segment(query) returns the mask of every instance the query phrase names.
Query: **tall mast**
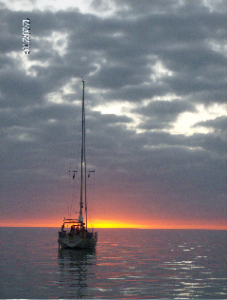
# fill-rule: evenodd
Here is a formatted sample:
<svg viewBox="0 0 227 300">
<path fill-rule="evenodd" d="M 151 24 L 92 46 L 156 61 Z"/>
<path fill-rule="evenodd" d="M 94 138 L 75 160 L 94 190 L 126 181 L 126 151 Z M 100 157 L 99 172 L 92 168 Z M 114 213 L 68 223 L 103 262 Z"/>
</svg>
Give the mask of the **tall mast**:
<svg viewBox="0 0 227 300">
<path fill-rule="evenodd" d="M 80 195 L 80 207 L 79 218 L 79 222 L 82 222 L 83 224 L 83 217 L 82 213 L 83 205 L 83 178 L 85 174 L 85 182 L 86 184 L 86 176 L 85 151 L 85 117 L 84 100 L 84 80 L 82 80 L 83 84 L 82 102 L 82 136 L 81 153 L 81 178 Z M 84 175 L 83 172 L 84 170 L 82 169 L 85 169 L 85 173 Z M 85 193 L 86 196 L 86 191 Z M 86 186 L 85 189 L 86 190 Z"/>
<path fill-rule="evenodd" d="M 86 140 L 85 135 L 86 131 L 85 124 L 85 104 L 83 105 L 84 109 L 83 108 L 84 112 L 84 115 L 83 113 L 84 119 L 84 127 L 83 125 L 84 133 L 83 145 L 84 155 L 83 153 L 84 161 L 84 192 L 85 208 L 85 212 L 86 222 L 85 220 L 86 226 L 86 230 L 87 228 L 87 201 L 86 184 L 87 175 L 86 166 Z M 85 83 L 83 79 L 83 102 L 84 104 L 85 92 Z"/>
<path fill-rule="evenodd" d="M 87 177 L 86 164 L 86 145 L 85 140 L 86 142 L 85 134 L 86 130 L 85 125 L 85 106 L 84 108 L 84 183 L 85 189 L 84 193 L 85 205 L 85 215 L 86 219 L 85 224 L 86 222 L 86 230 L 87 228 L 87 201 L 86 184 Z M 85 82 L 83 80 L 83 99 L 84 97 L 84 86 Z"/>
</svg>

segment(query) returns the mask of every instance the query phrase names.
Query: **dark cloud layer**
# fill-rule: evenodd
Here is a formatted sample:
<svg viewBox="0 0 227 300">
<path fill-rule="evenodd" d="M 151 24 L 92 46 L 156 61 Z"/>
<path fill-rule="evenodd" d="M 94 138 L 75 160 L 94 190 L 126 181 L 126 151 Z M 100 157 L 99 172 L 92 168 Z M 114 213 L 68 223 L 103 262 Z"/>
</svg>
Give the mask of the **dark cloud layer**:
<svg viewBox="0 0 227 300">
<path fill-rule="evenodd" d="M 206 6 L 204 1 L 121 1 L 121 5 L 114 0 L 107 3 L 103 1 L 93 2 L 91 6 L 104 11 L 114 4 L 116 10 L 114 14 L 104 17 L 89 13 L 83 14 L 77 9 L 53 12 L 49 11 L 10 11 L 4 4 L 0 13 L 1 23 L 0 93 L 1 107 L 1 176 L 2 180 L 1 211 L 2 219 L 23 218 L 28 213 L 34 217 L 37 210 L 41 217 L 47 217 L 51 210 L 56 218 L 60 218 L 65 203 L 61 201 L 70 195 L 67 184 L 69 164 L 77 168 L 80 154 L 81 98 L 81 76 L 86 80 L 87 152 L 89 167 L 96 169 L 96 199 L 95 217 L 99 219 L 100 207 L 105 207 L 102 217 L 111 215 L 111 211 L 122 218 L 124 213 L 131 219 L 135 218 L 147 220 L 154 218 L 205 220 L 224 220 L 226 216 L 226 105 L 226 20 L 226 1 L 213 1 L 212 7 Z M 210 113 L 210 119 L 195 121 L 189 132 L 173 133 L 177 120 L 185 113 L 198 114 L 198 104 Z M 21 21 L 28 17 L 31 21 L 31 53 L 28 57 L 22 52 Z M 114 110 L 107 113 L 98 110 L 113 103 L 127 107 L 119 113 Z M 219 113 L 214 117 L 214 105 L 219 106 Z M 62 52 L 57 49 L 62 47 Z"/>
</svg>

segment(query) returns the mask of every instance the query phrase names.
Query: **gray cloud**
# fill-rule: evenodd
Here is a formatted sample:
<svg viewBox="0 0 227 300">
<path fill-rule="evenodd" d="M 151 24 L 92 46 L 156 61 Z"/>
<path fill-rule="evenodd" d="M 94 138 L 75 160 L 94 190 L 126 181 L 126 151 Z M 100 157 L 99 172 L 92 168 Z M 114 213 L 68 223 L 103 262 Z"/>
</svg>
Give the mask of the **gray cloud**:
<svg viewBox="0 0 227 300">
<path fill-rule="evenodd" d="M 221 116 L 223 117 L 219 117 L 213 120 L 203 121 L 205 122 L 199 122 L 194 125 L 194 127 L 202 126 L 204 127 L 208 127 L 216 129 L 218 129 L 226 131 L 227 129 L 227 117 L 225 116 Z"/>
<path fill-rule="evenodd" d="M 171 101 L 157 101 L 151 102 L 147 105 L 143 107 L 141 106 L 137 109 L 131 110 L 138 113 L 146 118 L 140 125 L 139 127 L 141 128 L 148 129 L 158 129 L 171 127 L 174 121 L 176 121 L 176 120 L 180 113 L 188 111 L 191 112 L 195 112 L 195 109 L 192 104 L 185 102 L 177 100 L 173 100 Z"/>
</svg>

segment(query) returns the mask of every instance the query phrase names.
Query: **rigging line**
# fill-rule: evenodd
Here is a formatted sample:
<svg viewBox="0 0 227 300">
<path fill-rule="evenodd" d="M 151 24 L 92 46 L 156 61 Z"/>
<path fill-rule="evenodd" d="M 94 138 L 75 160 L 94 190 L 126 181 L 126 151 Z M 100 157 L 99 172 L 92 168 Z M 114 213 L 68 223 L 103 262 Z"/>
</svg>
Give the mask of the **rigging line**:
<svg viewBox="0 0 227 300">
<path fill-rule="evenodd" d="M 93 223 L 94 221 L 92 217 L 93 213 L 93 202 L 92 200 L 95 199 L 95 170 L 89 170 L 88 172 L 92 173 L 92 174 L 89 178 L 89 185 L 88 183 L 89 190 L 88 188 L 89 194 L 89 199 L 91 199 L 91 201 L 90 200 L 89 204 L 88 218 L 90 221 L 91 227 L 94 228 Z"/>
<path fill-rule="evenodd" d="M 81 179 L 80 196 L 80 211 L 79 218 L 82 223 L 83 221 L 82 213 L 83 203 L 83 188 L 84 174 L 83 170 L 85 162 L 84 159 L 84 127 L 85 123 L 84 106 L 84 80 L 82 80 L 83 84 L 82 101 L 82 135 L 81 152 Z M 85 188 L 86 190 L 86 187 Z"/>
</svg>

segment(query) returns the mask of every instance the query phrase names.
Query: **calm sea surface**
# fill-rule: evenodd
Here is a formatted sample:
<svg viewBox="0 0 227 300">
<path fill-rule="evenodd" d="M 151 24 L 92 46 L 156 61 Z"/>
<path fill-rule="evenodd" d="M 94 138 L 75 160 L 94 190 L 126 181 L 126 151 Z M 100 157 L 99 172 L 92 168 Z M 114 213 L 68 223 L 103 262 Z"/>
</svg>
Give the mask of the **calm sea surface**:
<svg viewBox="0 0 227 300">
<path fill-rule="evenodd" d="M 178 298 L 223 299 L 227 298 L 226 271 L 226 231 L 175 230 L 99 229 L 98 244 L 95 252 L 90 252 L 66 250 L 59 250 L 57 241 L 58 235 L 58 229 L 48 228 L 0 228 L 0 238 L 1 242 L 0 255 L 0 298 L 80 298 L 98 298 L 117 299 Z"/>
</svg>

